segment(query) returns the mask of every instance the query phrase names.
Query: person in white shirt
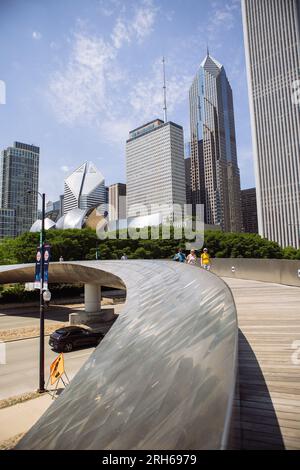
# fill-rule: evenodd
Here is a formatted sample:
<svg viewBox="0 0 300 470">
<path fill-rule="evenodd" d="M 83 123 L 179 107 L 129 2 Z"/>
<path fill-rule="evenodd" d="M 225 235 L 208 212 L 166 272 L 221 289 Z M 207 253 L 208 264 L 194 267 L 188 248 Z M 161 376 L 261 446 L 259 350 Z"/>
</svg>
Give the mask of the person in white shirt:
<svg viewBox="0 0 300 470">
<path fill-rule="evenodd" d="M 197 258 L 196 253 L 194 249 L 193 248 L 190 252 L 190 253 L 187 257 L 187 261 L 186 259 L 187 264 L 195 265 L 197 260 Z"/>
</svg>

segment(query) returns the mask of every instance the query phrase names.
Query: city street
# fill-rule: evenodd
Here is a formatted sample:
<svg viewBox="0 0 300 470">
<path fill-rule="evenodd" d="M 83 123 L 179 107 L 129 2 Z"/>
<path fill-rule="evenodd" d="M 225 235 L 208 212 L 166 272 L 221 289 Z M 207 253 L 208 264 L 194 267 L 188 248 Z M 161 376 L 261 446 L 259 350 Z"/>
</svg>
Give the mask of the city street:
<svg viewBox="0 0 300 470">
<path fill-rule="evenodd" d="M 34 307 L 29 307 L 9 309 L 5 311 L 1 311 L 0 316 L 0 330 L 4 330 L 39 326 L 39 305 Z M 80 304 L 73 309 L 63 306 L 52 306 L 48 309 L 45 310 L 45 324 L 47 325 L 56 324 L 60 322 L 68 322 L 70 313 L 80 306 Z"/>
<path fill-rule="evenodd" d="M 2 399 L 28 392 L 34 391 L 38 388 L 39 352 L 39 337 L 33 339 L 21 340 L 6 343 L 6 365 L 0 364 L 0 399 Z M 89 348 L 78 350 L 64 354 L 65 360 L 65 369 L 70 381 L 95 348 Z M 45 339 L 45 380 L 47 381 L 49 374 L 49 368 L 51 363 L 57 356 L 58 353 L 53 352 L 48 344 L 48 336 Z"/>
</svg>

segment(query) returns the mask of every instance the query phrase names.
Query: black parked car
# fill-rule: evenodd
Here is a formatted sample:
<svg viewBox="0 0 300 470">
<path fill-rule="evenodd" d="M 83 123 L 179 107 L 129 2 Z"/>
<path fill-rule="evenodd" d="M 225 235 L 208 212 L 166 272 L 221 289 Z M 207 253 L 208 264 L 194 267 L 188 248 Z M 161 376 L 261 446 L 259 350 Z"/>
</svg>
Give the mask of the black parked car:
<svg viewBox="0 0 300 470">
<path fill-rule="evenodd" d="M 54 350 L 59 351 L 69 352 L 76 348 L 91 346 L 96 346 L 100 342 L 104 335 L 100 333 L 93 332 L 84 328 L 79 327 L 75 326 L 70 326 L 68 327 L 64 327 L 57 330 L 51 334 L 49 340 L 49 344 Z"/>
</svg>

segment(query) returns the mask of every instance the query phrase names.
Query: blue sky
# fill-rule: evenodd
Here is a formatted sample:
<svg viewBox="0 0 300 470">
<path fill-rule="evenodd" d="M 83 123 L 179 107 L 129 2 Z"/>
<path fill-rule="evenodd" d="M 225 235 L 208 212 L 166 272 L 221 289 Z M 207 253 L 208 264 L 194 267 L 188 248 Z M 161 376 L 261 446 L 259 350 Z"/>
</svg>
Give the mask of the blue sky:
<svg viewBox="0 0 300 470">
<path fill-rule="evenodd" d="M 41 146 L 40 175 L 40 190 L 47 193 L 47 199 L 55 200 L 63 191 L 63 178 L 86 160 L 92 160 L 104 175 L 107 183 L 125 182 L 125 143 L 129 130 L 157 117 L 162 117 L 162 76 L 161 59 L 164 54 L 166 61 L 168 118 L 184 126 L 185 140 L 189 140 L 188 90 L 195 72 L 205 55 L 207 43 L 211 54 L 224 65 L 233 90 L 239 162 L 242 188 L 254 186 L 251 137 L 240 0 L 44 0 L 0 0 L 0 79 L 6 82 L 6 105 L 0 105 L 0 149 L 5 148 L 17 140 Z"/>
</svg>

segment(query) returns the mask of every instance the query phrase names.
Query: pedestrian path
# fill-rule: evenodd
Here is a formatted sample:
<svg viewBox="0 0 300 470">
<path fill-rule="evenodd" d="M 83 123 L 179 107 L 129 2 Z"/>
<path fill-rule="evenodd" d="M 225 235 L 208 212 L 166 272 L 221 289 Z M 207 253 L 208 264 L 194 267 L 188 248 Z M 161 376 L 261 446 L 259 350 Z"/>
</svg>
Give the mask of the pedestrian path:
<svg viewBox="0 0 300 470">
<path fill-rule="evenodd" d="M 39 397 L 27 401 L 19 404 L 0 409 L 0 444 L 4 441 L 11 439 L 15 436 L 26 432 L 31 428 L 40 417 L 53 402 L 52 398 L 47 392 Z"/>
<path fill-rule="evenodd" d="M 236 303 L 239 323 L 239 370 L 240 392 L 240 409 L 242 449 L 300 449 L 300 288 L 256 281 L 223 278 L 231 289 Z"/>
</svg>

